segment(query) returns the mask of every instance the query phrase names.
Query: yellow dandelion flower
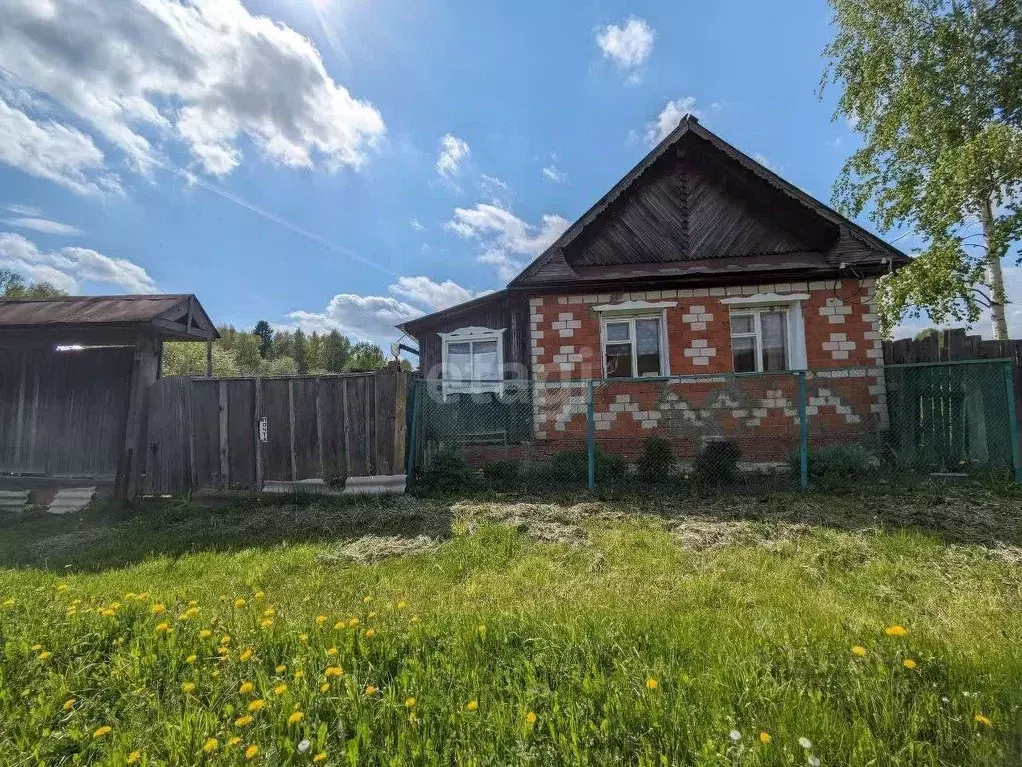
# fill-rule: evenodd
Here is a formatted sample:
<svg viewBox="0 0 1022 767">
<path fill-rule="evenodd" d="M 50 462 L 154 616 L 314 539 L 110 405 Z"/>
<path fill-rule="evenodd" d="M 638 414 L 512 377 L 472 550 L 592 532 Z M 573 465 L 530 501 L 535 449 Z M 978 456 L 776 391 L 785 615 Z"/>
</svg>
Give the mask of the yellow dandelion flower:
<svg viewBox="0 0 1022 767">
<path fill-rule="evenodd" d="M 274 620 L 267 618 L 265 618 L 260 621 L 260 626 L 265 629 L 273 626 Z"/>
<path fill-rule="evenodd" d="M 647 689 L 652 690 L 657 689 L 658 685 L 658 681 L 651 677 L 646 680 L 646 685 Z"/>
<path fill-rule="evenodd" d="M 273 693 L 278 696 L 284 695 L 288 689 L 288 684 L 281 683 L 273 688 Z"/>
<path fill-rule="evenodd" d="M 287 668 L 287 666 L 283 664 L 278 664 L 275 668 L 275 673 L 280 674 L 286 672 Z"/>
<path fill-rule="evenodd" d="M 356 617 L 349 618 L 348 625 L 349 628 L 355 628 L 360 624 L 360 620 Z"/>
<path fill-rule="evenodd" d="M 261 590 L 260 590 L 255 592 L 253 596 L 256 600 L 260 600 L 264 599 L 265 595 L 263 591 Z"/>
<path fill-rule="evenodd" d="M 376 634 L 376 630 L 373 628 L 368 628 L 364 633 L 365 638 L 370 639 L 368 638 L 373 638 Z"/>
<path fill-rule="evenodd" d="M 202 748 L 203 752 L 207 754 L 211 753 L 218 747 L 219 743 L 216 738 L 210 737 L 205 742 Z"/>
<path fill-rule="evenodd" d="M 48 651 L 39 652 L 38 659 L 44 661 L 49 660 L 52 656 L 52 652 Z"/>
<path fill-rule="evenodd" d="M 249 681 L 243 681 L 239 688 L 239 693 L 244 694 L 249 694 L 253 692 L 255 688 L 254 684 Z"/>
<path fill-rule="evenodd" d="M 5 607 L 10 607 L 15 605 L 17 601 L 13 598 L 8 598 L 3 602 L 2 606 Z"/>
<path fill-rule="evenodd" d="M 68 588 L 67 584 L 65 584 L 61 583 L 56 586 L 56 590 L 62 592 L 67 590 Z"/>
<path fill-rule="evenodd" d="M 396 608 L 399 610 L 403 610 L 407 608 L 407 602 L 403 600 L 397 602 Z"/>
<path fill-rule="evenodd" d="M 228 645 L 232 642 L 232 637 L 228 634 L 224 634 L 221 639 L 220 642 L 221 645 Z"/>
<path fill-rule="evenodd" d="M 202 640 L 208 638 L 212 636 L 212 631 L 208 629 L 203 629 L 199 631 L 199 636 Z"/>
<path fill-rule="evenodd" d="M 182 692 L 186 693 L 186 694 L 194 692 L 196 688 L 196 684 L 193 682 L 184 682 L 181 686 Z"/>
<path fill-rule="evenodd" d="M 764 746 L 770 743 L 772 739 L 771 735 L 765 730 L 759 733 L 759 740 Z"/>
<path fill-rule="evenodd" d="M 105 736 L 112 732 L 112 726 L 104 725 L 95 730 L 93 734 L 93 738 L 97 739 Z"/>
<path fill-rule="evenodd" d="M 142 592 L 138 594 L 137 593 L 136 598 L 140 601 L 146 601 L 149 597 L 149 596 L 148 592 Z"/>
<path fill-rule="evenodd" d="M 373 611 L 372 611 L 367 614 L 368 618 L 372 619 L 377 617 L 377 612 Z"/>
<path fill-rule="evenodd" d="M 294 711 L 288 718 L 288 723 L 293 725 L 301 722 L 304 717 L 303 712 L 299 711 Z"/>
<path fill-rule="evenodd" d="M 234 725 L 240 727 L 244 727 L 250 724 L 253 720 L 252 716 L 248 715 L 243 715 L 235 720 Z"/>
<path fill-rule="evenodd" d="M 477 625 L 477 633 L 483 638 L 485 638 L 487 632 L 487 628 L 484 624 Z"/>
<path fill-rule="evenodd" d="M 227 742 L 228 746 L 236 746 L 240 744 L 242 739 L 238 736 L 232 736 Z"/>
<path fill-rule="evenodd" d="M 307 644 L 308 643 L 309 635 L 306 633 L 301 633 L 298 637 L 299 641 L 303 644 Z"/>
<path fill-rule="evenodd" d="M 337 630 L 341 630 L 345 628 L 346 624 L 344 620 L 338 620 L 334 625 L 334 629 Z"/>
<path fill-rule="evenodd" d="M 255 699 L 249 703 L 248 708 L 248 712 L 256 713 L 260 711 L 265 708 L 266 704 L 265 700 L 261 699 Z"/>
<path fill-rule="evenodd" d="M 246 748 L 245 755 L 246 760 L 251 760 L 258 754 L 259 750 L 258 746 L 254 745 L 251 745 Z"/>
<path fill-rule="evenodd" d="M 247 606 L 247 600 L 240 597 L 235 600 L 234 605 L 236 609 L 242 609 Z"/>
<path fill-rule="evenodd" d="M 336 656 L 338 653 L 338 649 L 333 646 L 325 650 L 325 654 L 328 656 Z"/>
<path fill-rule="evenodd" d="M 903 659 L 903 666 L 910 670 L 915 669 L 917 665 L 916 661 L 910 658 Z"/>
<path fill-rule="evenodd" d="M 889 636 L 898 637 L 902 637 L 906 636 L 908 632 L 903 626 L 899 625 L 892 625 L 884 629 L 885 634 Z"/>
<path fill-rule="evenodd" d="M 330 690 L 330 685 L 327 683 L 323 683 L 320 687 L 320 692 L 324 693 Z"/>
<path fill-rule="evenodd" d="M 247 648 L 239 654 L 239 660 L 243 662 L 250 660 L 254 655 L 254 650 L 251 648 Z"/>
<path fill-rule="evenodd" d="M 316 617 L 315 621 L 317 625 L 321 625 L 328 620 L 328 616 L 320 614 Z"/>
<path fill-rule="evenodd" d="M 165 633 L 169 632 L 170 628 L 169 623 L 165 622 L 162 622 L 155 627 L 155 631 L 158 633 Z"/>
<path fill-rule="evenodd" d="M 867 653 L 867 649 L 863 646 L 859 645 L 855 645 L 850 649 L 852 654 L 858 657 L 864 657 Z"/>
<path fill-rule="evenodd" d="M 221 646 L 217 648 L 218 655 L 225 656 L 230 652 L 228 648 L 224 646 Z"/>
<path fill-rule="evenodd" d="M 138 762 L 141 756 L 141 752 L 137 750 L 130 752 L 126 760 L 127 764 L 134 764 Z"/>
<path fill-rule="evenodd" d="M 195 664 L 197 660 L 197 655 L 193 654 L 192 654 L 188 656 L 187 656 L 185 660 L 186 663 L 190 665 Z"/>
<path fill-rule="evenodd" d="M 161 603 L 156 604 L 152 605 L 151 610 L 152 614 L 157 615 L 164 613 L 166 609 L 165 605 Z"/>
<path fill-rule="evenodd" d="M 369 604 L 373 601 L 373 597 L 369 595 L 366 595 L 363 599 L 364 604 Z"/>
<path fill-rule="evenodd" d="M 31 651 L 36 652 L 40 651 L 42 649 L 42 645 L 37 643 L 37 644 L 32 645 L 30 648 Z"/>
<path fill-rule="evenodd" d="M 76 698 L 68 698 L 63 705 L 63 710 L 66 712 L 71 710 L 74 706 L 76 702 Z"/>
<path fill-rule="evenodd" d="M 271 607 L 266 609 L 263 613 L 263 617 L 276 617 L 276 610 Z"/>
<path fill-rule="evenodd" d="M 978 723 L 982 724 L 988 727 L 992 727 L 992 722 L 989 718 L 982 714 L 978 713 L 974 717 L 974 721 Z"/>
<path fill-rule="evenodd" d="M 297 680 L 303 679 L 305 675 L 303 670 L 299 669 L 294 672 L 293 678 Z"/>
<path fill-rule="evenodd" d="M 314 756 L 312 762 L 317 763 L 327 760 L 327 754 L 324 752 L 319 752 Z"/>
<path fill-rule="evenodd" d="M 417 700 L 413 697 L 408 697 L 405 701 L 406 707 L 410 708 L 414 708 L 417 704 Z"/>
<path fill-rule="evenodd" d="M 467 703 L 465 707 L 468 712 L 476 711 L 478 708 L 478 704 L 477 700 L 472 700 Z"/>
<path fill-rule="evenodd" d="M 534 712 L 530 711 L 526 715 L 525 719 L 529 725 L 533 725 L 537 720 L 537 716 Z"/>
<path fill-rule="evenodd" d="M 113 617 L 116 613 L 114 609 L 107 608 L 100 611 L 101 617 Z"/>
<path fill-rule="evenodd" d="M 330 666 L 325 669 L 324 675 L 328 678 L 335 677 L 341 677 L 344 673 L 342 668 L 339 666 Z"/>
</svg>

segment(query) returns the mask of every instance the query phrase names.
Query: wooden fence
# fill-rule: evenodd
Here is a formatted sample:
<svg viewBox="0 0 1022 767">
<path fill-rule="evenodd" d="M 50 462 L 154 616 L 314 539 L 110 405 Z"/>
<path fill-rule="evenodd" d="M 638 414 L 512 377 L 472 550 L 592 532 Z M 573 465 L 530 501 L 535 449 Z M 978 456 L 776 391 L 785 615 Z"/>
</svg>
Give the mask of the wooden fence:
<svg viewBox="0 0 1022 767">
<path fill-rule="evenodd" d="M 317 478 L 334 483 L 350 476 L 399 474 L 405 471 L 406 409 L 409 373 L 392 369 L 366 374 L 222 379 L 173 377 L 158 380 L 149 389 L 146 476 L 146 493 L 171 494 L 207 488 L 261 490 L 265 481 L 294 481 Z"/>
</svg>

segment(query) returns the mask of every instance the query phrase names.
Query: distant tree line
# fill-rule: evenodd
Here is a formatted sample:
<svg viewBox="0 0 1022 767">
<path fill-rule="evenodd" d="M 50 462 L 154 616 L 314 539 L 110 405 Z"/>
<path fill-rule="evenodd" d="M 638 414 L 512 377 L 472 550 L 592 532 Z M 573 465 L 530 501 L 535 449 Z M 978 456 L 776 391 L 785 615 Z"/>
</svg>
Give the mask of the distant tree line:
<svg viewBox="0 0 1022 767">
<path fill-rule="evenodd" d="M 32 283 L 28 282 L 19 274 L 9 269 L 0 268 L 0 298 L 13 298 L 34 299 L 59 297 L 67 294 L 48 282 L 38 282 Z"/>
<path fill-rule="evenodd" d="M 293 331 L 274 331 L 266 321 L 260 320 L 252 331 L 238 330 L 231 326 L 218 327 L 221 338 L 213 343 L 213 375 L 219 377 L 258 375 L 272 375 L 319 374 L 372 371 L 384 368 L 388 362 L 380 346 L 363 341 L 354 343 L 336 330 L 326 334 L 306 333 L 300 329 Z M 164 376 L 181 375 L 204 375 L 206 371 L 206 350 L 204 344 L 189 342 L 169 342 L 164 345 L 162 370 Z"/>
</svg>

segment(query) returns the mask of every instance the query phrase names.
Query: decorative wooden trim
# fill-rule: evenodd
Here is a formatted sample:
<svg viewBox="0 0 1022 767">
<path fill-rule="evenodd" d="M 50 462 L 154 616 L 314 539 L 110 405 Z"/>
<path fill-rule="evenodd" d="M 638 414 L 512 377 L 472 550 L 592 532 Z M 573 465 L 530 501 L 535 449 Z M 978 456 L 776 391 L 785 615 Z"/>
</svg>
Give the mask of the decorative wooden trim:
<svg viewBox="0 0 1022 767">
<path fill-rule="evenodd" d="M 678 301 L 661 301 L 653 302 L 642 300 L 636 300 L 634 301 L 627 301 L 614 304 L 604 304 L 593 306 L 593 310 L 602 313 L 638 313 L 645 312 L 654 313 L 671 308 L 677 308 Z"/>
<path fill-rule="evenodd" d="M 811 296 L 807 293 L 782 294 L 772 293 L 761 293 L 748 296 L 726 298 L 720 299 L 720 303 L 725 305 L 752 306 L 786 303 L 808 300 Z"/>
</svg>

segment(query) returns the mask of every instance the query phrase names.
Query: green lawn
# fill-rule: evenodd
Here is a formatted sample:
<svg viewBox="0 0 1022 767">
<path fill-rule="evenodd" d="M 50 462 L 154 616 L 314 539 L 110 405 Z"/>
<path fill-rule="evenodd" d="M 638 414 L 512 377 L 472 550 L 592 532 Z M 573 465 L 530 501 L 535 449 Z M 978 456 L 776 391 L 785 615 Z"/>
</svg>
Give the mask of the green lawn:
<svg viewBox="0 0 1022 767">
<path fill-rule="evenodd" d="M 977 486 L 874 487 L 859 494 L 528 502 L 488 498 L 455 502 L 416 499 L 210 509 L 173 501 L 152 503 L 121 519 L 100 508 L 66 519 L 32 513 L 0 519 L 0 763 L 9 764 L 561 764 L 906 765 L 1019 764 L 1022 729 L 1022 492 Z M 904 626 L 904 637 L 884 630 Z"/>
</svg>

